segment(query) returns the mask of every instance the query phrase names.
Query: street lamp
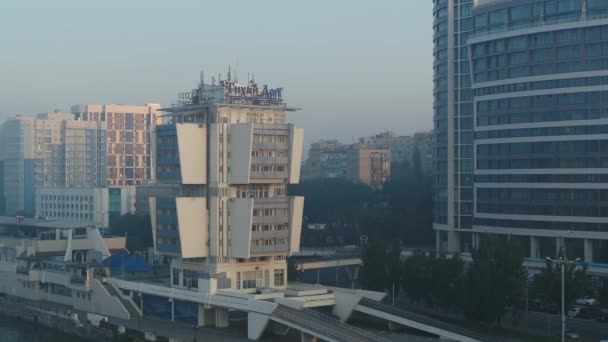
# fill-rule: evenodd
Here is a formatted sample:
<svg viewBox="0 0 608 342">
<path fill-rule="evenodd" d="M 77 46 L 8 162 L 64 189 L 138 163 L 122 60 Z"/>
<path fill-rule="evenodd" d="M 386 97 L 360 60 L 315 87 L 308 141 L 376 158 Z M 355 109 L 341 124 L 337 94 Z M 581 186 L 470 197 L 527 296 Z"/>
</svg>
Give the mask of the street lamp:
<svg viewBox="0 0 608 342">
<path fill-rule="evenodd" d="M 547 261 L 552 262 L 558 265 L 560 265 L 561 269 L 561 297 L 562 315 L 561 319 L 562 323 L 561 340 L 563 342 L 565 341 L 565 265 L 568 264 L 568 265 L 575 264 L 580 261 L 580 257 L 572 261 L 568 260 L 563 257 L 555 260 L 548 257 L 546 257 Z"/>
</svg>

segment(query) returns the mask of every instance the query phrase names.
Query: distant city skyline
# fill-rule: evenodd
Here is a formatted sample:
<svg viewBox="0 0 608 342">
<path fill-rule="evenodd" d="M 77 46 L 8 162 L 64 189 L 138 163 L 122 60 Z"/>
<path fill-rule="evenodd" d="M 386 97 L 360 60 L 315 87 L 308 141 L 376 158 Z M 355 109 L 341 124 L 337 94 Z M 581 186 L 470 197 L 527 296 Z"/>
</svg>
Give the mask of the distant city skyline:
<svg viewBox="0 0 608 342">
<path fill-rule="evenodd" d="M 254 73 L 258 82 L 285 88 L 284 96 L 289 105 L 304 109 L 292 116 L 293 122 L 307 131 L 305 145 L 321 139 L 338 139 L 347 143 L 388 129 L 401 135 L 430 130 L 432 126 L 432 2 L 422 1 L 415 6 L 405 1 L 393 0 L 374 3 L 369 1 L 297 2 L 272 0 L 263 4 L 250 2 L 206 3 L 187 1 L 179 3 L 133 1 L 128 3 L 113 1 L 86 5 L 76 1 L 42 2 L 34 6 L 17 3 L 3 4 L 0 14 L 0 29 L 11 34 L 1 36 L 0 73 L 0 120 L 19 114 L 34 114 L 58 109 L 67 111 L 77 103 L 97 103 L 134 104 L 157 103 L 168 106 L 178 97 L 176 91 L 196 82 L 193 76 L 203 69 L 208 76 L 226 73 L 229 63 L 235 69 L 238 57 L 240 79 L 247 80 L 247 73 Z"/>
</svg>

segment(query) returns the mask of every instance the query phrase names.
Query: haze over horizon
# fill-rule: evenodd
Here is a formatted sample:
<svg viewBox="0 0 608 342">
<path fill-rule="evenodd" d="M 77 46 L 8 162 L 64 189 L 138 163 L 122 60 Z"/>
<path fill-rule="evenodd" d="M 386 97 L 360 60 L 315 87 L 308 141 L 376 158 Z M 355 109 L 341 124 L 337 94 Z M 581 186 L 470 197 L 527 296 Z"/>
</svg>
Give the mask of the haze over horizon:
<svg viewBox="0 0 608 342">
<path fill-rule="evenodd" d="M 285 100 L 291 106 L 304 108 L 290 116 L 290 121 L 305 129 L 306 145 L 320 139 L 336 138 L 346 143 L 388 129 L 402 135 L 432 129 L 432 3 L 421 0 L 419 6 L 400 0 L 372 2 L 363 0 L 326 2 L 314 0 L 304 2 L 273 0 L 260 2 L 239 1 L 204 3 L 197 1 L 166 2 L 156 1 L 132 1 L 125 3 L 115 0 L 93 3 L 70 0 L 4 3 L 0 7 L 0 30 L 8 34 L 0 35 L 0 105 L 0 120 L 18 114 L 34 114 L 58 109 L 68 111 L 71 105 L 86 103 L 160 104 L 169 106 L 181 91 L 186 91 L 196 86 L 200 69 L 204 70 L 208 80 L 220 71 L 224 76 L 230 63 L 234 67 L 239 60 L 239 79 L 246 80 L 248 73 L 255 73 L 257 83 L 283 87 Z"/>
</svg>

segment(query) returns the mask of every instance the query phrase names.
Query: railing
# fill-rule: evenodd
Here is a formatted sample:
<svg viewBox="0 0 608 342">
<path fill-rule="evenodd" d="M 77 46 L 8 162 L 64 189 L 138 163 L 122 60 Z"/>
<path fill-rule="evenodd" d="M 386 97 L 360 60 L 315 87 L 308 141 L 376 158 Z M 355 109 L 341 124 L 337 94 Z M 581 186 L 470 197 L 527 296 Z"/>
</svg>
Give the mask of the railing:
<svg viewBox="0 0 608 342">
<path fill-rule="evenodd" d="M 26 266 L 17 266 L 16 269 L 16 271 L 18 274 L 22 274 L 29 275 L 30 268 Z"/>
<path fill-rule="evenodd" d="M 281 230 L 261 231 L 253 231 L 251 234 L 252 239 L 267 238 L 285 238 L 289 237 L 289 230 L 285 229 Z"/>
<path fill-rule="evenodd" d="M 288 244 L 281 244 L 279 245 L 273 245 L 255 246 L 251 246 L 251 253 L 270 253 L 287 252 L 288 250 Z"/>
<path fill-rule="evenodd" d="M 87 282 L 87 278 L 84 276 L 79 275 L 75 274 L 71 274 L 70 277 L 70 281 L 71 283 L 86 284 Z"/>
</svg>

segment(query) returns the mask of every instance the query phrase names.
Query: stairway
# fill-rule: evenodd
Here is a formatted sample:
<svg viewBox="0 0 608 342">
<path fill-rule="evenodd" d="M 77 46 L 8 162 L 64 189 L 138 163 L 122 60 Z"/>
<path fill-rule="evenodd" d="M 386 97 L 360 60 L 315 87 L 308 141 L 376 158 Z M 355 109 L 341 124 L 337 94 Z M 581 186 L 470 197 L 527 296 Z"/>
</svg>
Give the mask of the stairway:
<svg viewBox="0 0 608 342">
<path fill-rule="evenodd" d="M 120 301 L 128 312 L 129 312 L 129 315 L 130 319 L 133 319 L 141 317 L 141 316 L 138 310 L 134 307 L 133 303 L 123 298 L 117 290 L 111 284 L 107 283 L 103 283 L 104 288 L 113 296 L 120 300 Z"/>
</svg>

